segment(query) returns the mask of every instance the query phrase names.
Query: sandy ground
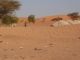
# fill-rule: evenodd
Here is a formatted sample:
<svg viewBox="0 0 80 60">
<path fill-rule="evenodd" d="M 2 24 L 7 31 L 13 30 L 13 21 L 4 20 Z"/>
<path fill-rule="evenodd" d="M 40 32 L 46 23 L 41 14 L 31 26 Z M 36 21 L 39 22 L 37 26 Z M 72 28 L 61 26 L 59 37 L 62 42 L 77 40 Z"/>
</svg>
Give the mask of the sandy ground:
<svg viewBox="0 0 80 60">
<path fill-rule="evenodd" d="M 80 25 L 68 26 L 62 27 L 58 27 L 42 26 L 38 26 L 32 25 L 34 26 L 29 26 L 25 28 L 26 27 L 12 27 L 14 28 L 8 27 L 0 27 L 0 60 L 80 60 Z"/>
</svg>

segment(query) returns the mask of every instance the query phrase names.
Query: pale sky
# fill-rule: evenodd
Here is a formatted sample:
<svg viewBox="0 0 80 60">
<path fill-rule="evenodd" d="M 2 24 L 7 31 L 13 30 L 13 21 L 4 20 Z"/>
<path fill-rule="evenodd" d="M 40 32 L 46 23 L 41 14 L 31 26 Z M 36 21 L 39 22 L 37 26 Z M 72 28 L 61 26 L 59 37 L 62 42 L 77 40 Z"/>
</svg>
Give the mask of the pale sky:
<svg viewBox="0 0 80 60">
<path fill-rule="evenodd" d="M 19 0 L 22 5 L 20 9 L 21 10 L 18 10 L 16 14 L 18 15 L 16 16 L 23 16 L 21 17 L 25 16 L 25 17 L 32 14 L 38 16 L 36 17 L 48 16 L 62 14 L 66 14 L 72 12 L 80 12 L 80 0 Z"/>
</svg>

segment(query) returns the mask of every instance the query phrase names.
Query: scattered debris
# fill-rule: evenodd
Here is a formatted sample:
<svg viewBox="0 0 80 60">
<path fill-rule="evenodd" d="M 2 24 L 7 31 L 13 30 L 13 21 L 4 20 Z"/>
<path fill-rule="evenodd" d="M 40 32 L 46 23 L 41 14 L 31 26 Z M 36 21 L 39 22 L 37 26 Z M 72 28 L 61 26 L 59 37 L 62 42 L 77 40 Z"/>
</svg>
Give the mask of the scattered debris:
<svg viewBox="0 0 80 60">
<path fill-rule="evenodd" d="M 39 51 L 43 49 L 38 48 L 34 48 L 34 50 L 35 50 Z"/>
</svg>

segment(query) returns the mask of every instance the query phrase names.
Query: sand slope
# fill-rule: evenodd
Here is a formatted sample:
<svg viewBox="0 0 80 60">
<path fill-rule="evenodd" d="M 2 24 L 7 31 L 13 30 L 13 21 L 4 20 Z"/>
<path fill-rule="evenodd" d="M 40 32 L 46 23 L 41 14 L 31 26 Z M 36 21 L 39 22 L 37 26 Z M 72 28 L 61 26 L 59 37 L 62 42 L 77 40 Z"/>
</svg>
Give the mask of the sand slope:
<svg viewBox="0 0 80 60">
<path fill-rule="evenodd" d="M 8 27 L 0 27 L 0 60 L 80 60 L 80 25 L 67 26 L 63 27 L 56 27 L 42 26 L 38 26 L 32 25 L 34 26 L 29 26 L 25 28 L 26 27 L 12 27 L 14 28 Z"/>
</svg>

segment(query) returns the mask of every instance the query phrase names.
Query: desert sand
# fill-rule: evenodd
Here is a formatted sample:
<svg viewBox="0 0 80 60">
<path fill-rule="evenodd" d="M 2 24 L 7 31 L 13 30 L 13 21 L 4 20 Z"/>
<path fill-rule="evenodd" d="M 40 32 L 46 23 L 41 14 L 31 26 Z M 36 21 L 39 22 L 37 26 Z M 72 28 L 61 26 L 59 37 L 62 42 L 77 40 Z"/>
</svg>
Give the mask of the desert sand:
<svg viewBox="0 0 80 60">
<path fill-rule="evenodd" d="M 38 26 L 40 25 L 32 25 L 25 27 L 0 27 L 0 60 L 80 60 L 80 24 L 77 24 L 75 25 L 68 26 L 58 27 L 42 26 L 43 25 Z"/>
</svg>

